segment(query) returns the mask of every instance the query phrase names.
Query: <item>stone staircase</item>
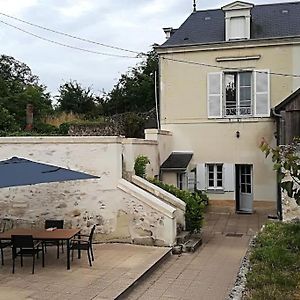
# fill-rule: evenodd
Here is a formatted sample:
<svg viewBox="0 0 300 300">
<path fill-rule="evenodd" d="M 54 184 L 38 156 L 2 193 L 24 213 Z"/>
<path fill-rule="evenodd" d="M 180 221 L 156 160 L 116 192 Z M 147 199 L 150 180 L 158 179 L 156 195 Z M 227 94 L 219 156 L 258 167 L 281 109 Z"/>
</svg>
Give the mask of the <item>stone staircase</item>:
<svg viewBox="0 0 300 300">
<path fill-rule="evenodd" d="M 202 244 L 202 237 L 201 233 L 191 233 L 184 230 L 185 226 L 184 216 L 185 210 L 185 203 L 181 200 L 170 194 L 160 188 L 141 178 L 133 175 L 132 183 L 147 192 L 153 195 L 159 199 L 166 204 L 170 205 L 176 209 L 176 224 L 177 222 L 176 231 L 177 231 L 176 238 L 176 243 L 172 249 L 172 254 L 178 254 L 192 252 L 196 251 Z"/>
</svg>

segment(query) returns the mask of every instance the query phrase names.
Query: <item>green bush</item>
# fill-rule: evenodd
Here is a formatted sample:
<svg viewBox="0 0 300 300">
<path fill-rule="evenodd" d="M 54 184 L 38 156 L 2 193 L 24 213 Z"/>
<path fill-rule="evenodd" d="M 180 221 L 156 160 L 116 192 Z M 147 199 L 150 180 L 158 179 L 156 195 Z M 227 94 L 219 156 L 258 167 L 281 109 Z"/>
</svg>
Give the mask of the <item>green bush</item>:
<svg viewBox="0 0 300 300">
<path fill-rule="evenodd" d="M 66 122 L 59 125 L 59 133 L 62 135 L 68 135 L 69 130 L 70 126 L 70 123 L 68 122 Z"/>
<path fill-rule="evenodd" d="M 144 178 L 146 177 L 146 165 L 150 163 L 150 161 L 147 156 L 141 155 L 140 155 L 136 158 L 134 166 L 135 174 L 136 175 L 141 177 Z"/>
<path fill-rule="evenodd" d="M 52 135 L 57 135 L 59 133 L 59 129 L 56 126 L 44 123 L 35 123 L 34 126 L 33 131 L 40 134 L 45 135 L 47 134 Z"/>
<path fill-rule="evenodd" d="M 200 191 L 197 191 L 193 193 L 185 190 L 181 190 L 174 186 L 166 184 L 156 179 L 147 179 L 152 183 L 158 186 L 168 192 L 172 194 L 186 203 L 186 210 L 185 214 L 186 228 L 189 231 L 193 232 L 197 232 L 201 229 L 203 221 L 203 216 L 205 208 L 208 204 L 208 196 Z"/>
<path fill-rule="evenodd" d="M 145 122 L 144 118 L 143 118 L 136 113 L 132 112 L 128 112 L 123 115 L 124 127 L 124 131 L 125 137 L 132 138 L 143 138 L 144 136 L 144 130 Z"/>
</svg>

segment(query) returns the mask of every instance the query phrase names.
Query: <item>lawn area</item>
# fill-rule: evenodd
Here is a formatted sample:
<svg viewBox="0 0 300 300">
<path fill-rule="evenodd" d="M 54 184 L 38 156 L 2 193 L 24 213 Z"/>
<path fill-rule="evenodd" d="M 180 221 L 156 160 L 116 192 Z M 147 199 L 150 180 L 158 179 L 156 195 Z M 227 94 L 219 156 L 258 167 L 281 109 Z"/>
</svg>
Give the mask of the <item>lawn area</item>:
<svg viewBox="0 0 300 300">
<path fill-rule="evenodd" d="M 276 300 L 283 299 L 287 300 L 292 299 L 300 299 L 300 223 L 291 223 L 287 224 L 286 223 L 271 223 L 267 224 L 264 230 L 258 235 L 250 256 L 250 270 L 247 276 L 247 294 L 244 299 L 272 299 Z"/>
</svg>

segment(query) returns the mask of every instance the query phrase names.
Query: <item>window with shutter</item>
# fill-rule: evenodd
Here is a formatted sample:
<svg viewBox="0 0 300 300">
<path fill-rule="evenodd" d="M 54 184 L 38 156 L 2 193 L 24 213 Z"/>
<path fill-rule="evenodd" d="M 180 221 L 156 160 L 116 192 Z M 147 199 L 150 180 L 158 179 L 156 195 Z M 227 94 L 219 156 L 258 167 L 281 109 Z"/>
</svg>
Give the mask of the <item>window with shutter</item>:
<svg viewBox="0 0 300 300">
<path fill-rule="evenodd" d="M 208 76 L 207 89 L 208 93 L 207 100 L 208 98 L 208 103 L 207 107 L 208 111 L 208 117 L 211 118 L 221 118 L 222 116 L 222 73 L 220 72 L 218 73 L 209 73 Z"/>
<path fill-rule="evenodd" d="M 208 118 L 216 118 L 225 117 L 229 118 L 234 117 L 241 118 L 254 116 L 255 117 L 268 117 L 270 114 L 270 91 L 269 70 L 257 70 L 253 71 L 228 72 L 220 73 L 208 73 Z"/>
</svg>

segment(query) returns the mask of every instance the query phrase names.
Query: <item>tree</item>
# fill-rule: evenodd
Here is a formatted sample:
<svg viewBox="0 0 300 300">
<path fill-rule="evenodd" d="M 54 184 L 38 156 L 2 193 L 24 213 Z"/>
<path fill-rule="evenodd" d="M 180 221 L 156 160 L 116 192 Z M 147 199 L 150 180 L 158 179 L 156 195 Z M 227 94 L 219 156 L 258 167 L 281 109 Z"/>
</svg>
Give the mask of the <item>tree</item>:
<svg viewBox="0 0 300 300">
<path fill-rule="evenodd" d="M 260 149 L 265 153 L 266 157 L 272 154 L 272 160 L 274 164 L 273 168 L 277 171 L 278 175 L 279 183 L 281 187 L 287 194 L 290 198 L 294 198 L 299 206 L 300 204 L 300 167 L 299 144 L 300 140 L 296 140 L 291 144 L 278 146 L 274 148 L 269 145 L 264 139 L 260 145 Z"/>
<path fill-rule="evenodd" d="M 148 51 L 146 60 L 139 64 L 130 71 L 122 75 L 117 84 L 113 87 L 112 91 L 105 95 L 103 99 L 103 107 L 105 114 L 110 115 L 128 112 L 145 112 L 150 110 L 155 107 L 154 76 L 155 71 L 158 71 L 158 54 L 153 50 L 149 52 Z"/>
<path fill-rule="evenodd" d="M 98 102 L 98 98 L 94 95 L 90 88 L 86 88 L 82 87 L 82 85 L 75 81 L 67 82 L 60 86 L 59 91 L 59 96 L 57 96 L 58 106 L 57 108 L 59 111 L 72 112 L 76 114 L 85 115 L 86 118 L 95 118 L 99 116 L 102 111 L 101 106 Z"/>
<path fill-rule="evenodd" d="M 37 76 L 32 74 L 31 69 L 25 64 L 16 60 L 12 57 L 4 55 L 0 55 L 0 104 L 2 108 L 7 110 L 10 115 L 21 129 L 25 127 L 26 123 L 26 108 L 27 104 L 32 104 L 34 109 L 34 121 L 40 121 L 43 117 L 52 112 L 52 105 L 49 93 L 46 92 L 46 87 L 40 84 Z"/>
</svg>

